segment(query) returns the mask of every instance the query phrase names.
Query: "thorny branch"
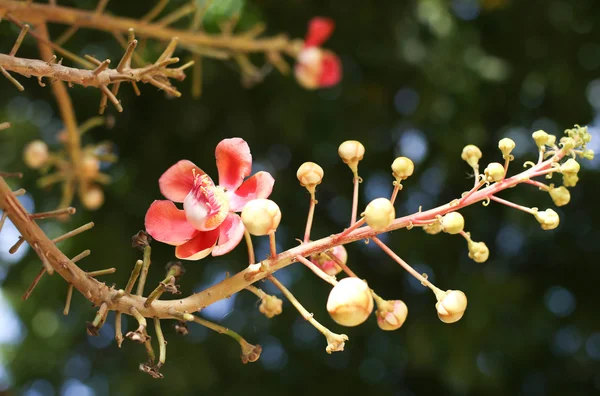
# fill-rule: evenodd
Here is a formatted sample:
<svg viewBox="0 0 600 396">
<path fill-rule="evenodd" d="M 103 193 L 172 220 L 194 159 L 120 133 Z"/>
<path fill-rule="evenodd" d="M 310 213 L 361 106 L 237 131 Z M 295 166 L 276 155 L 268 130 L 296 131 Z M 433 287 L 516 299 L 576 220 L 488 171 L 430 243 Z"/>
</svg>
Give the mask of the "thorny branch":
<svg viewBox="0 0 600 396">
<path fill-rule="evenodd" d="M 25 20 L 33 24 L 50 22 L 99 30 L 114 33 L 126 33 L 133 28 L 140 37 L 169 41 L 174 37 L 179 37 L 181 44 L 189 48 L 192 52 L 197 51 L 204 55 L 203 48 L 210 48 L 223 51 L 227 54 L 261 52 L 265 53 L 282 52 L 295 56 L 299 48 L 296 42 L 292 42 L 284 35 L 262 38 L 256 38 L 256 31 L 234 35 L 212 35 L 202 32 L 191 30 L 183 30 L 168 27 L 169 21 L 153 22 L 115 16 L 97 12 L 40 3 L 34 3 L 11 0 L 0 0 L 0 14 L 10 14 L 17 18 Z"/>
</svg>

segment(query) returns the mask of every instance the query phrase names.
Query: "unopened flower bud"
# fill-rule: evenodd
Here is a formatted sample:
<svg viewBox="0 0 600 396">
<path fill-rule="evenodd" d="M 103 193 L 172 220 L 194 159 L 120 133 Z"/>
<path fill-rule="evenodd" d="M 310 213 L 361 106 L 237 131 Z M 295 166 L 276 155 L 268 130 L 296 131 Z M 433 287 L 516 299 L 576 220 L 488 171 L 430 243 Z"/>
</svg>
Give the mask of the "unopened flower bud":
<svg viewBox="0 0 600 396">
<path fill-rule="evenodd" d="M 365 149 L 363 145 L 359 141 L 353 140 L 349 140 L 344 142 L 340 145 L 338 149 L 338 153 L 343 162 L 347 164 L 354 173 L 356 173 L 358 169 L 357 167 L 359 162 L 363 159 L 365 153 Z"/>
<path fill-rule="evenodd" d="M 534 214 L 535 217 L 540 224 L 543 230 L 550 230 L 554 229 L 559 225 L 560 219 L 557 213 L 552 209 L 547 209 L 544 211 L 536 211 Z"/>
<path fill-rule="evenodd" d="M 87 188 L 81 195 L 81 201 L 84 207 L 89 210 L 97 210 L 103 205 L 104 201 L 104 193 L 101 187 L 95 185 Z"/>
<path fill-rule="evenodd" d="M 489 164 L 486 168 L 484 172 L 486 180 L 489 182 L 498 182 L 502 180 L 504 176 L 504 166 L 498 162 L 494 162 Z"/>
<path fill-rule="evenodd" d="M 576 146 L 576 140 L 570 137 L 562 137 L 560 140 L 561 145 L 563 149 L 567 150 L 571 150 L 572 149 Z"/>
<path fill-rule="evenodd" d="M 555 205 L 560 207 L 568 204 L 570 200 L 570 194 L 569 190 L 565 187 L 561 186 L 557 188 L 551 187 L 548 191 Z"/>
<path fill-rule="evenodd" d="M 395 218 L 395 210 L 393 205 L 389 199 L 385 198 L 377 198 L 369 203 L 365 209 L 364 216 L 367 223 L 372 229 L 378 231 L 389 227 Z"/>
<path fill-rule="evenodd" d="M 328 275 L 334 276 L 343 270 L 329 255 L 328 252 L 323 252 L 311 256 L 310 260 Z M 343 264 L 347 264 L 348 253 L 343 245 L 339 245 L 330 250 L 329 252 L 337 257 Z"/>
<path fill-rule="evenodd" d="M 80 168 L 82 175 L 86 178 L 91 179 L 95 178 L 98 174 L 100 169 L 100 162 L 96 156 L 90 153 L 84 155 L 82 159 Z"/>
<path fill-rule="evenodd" d="M 564 174 L 575 175 L 579 172 L 580 168 L 580 166 L 578 162 L 572 158 L 569 158 L 567 161 L 560 166 L 560 172 Z"/>
<path fill-rule="evenodd" d="M 433 235 L 437 234 L 442 231 L 442 225 L 440 222 L 436 221 L 434 223 L 428 224 L 424 226 L 423 225 L 423 230 L 427 233 L 431 235 Z"/>
<path fill-rule="evenodd" d="M 265 295 L 262 299 L 262 301 L 259 307 L 259 311 L 263 314 L 268 318 L 273 318 L 273 317 L 282 313 L 282 300 L 275 296 L 269 295 Z"/>
<path fill-rule="evenodd" d="M 405 321 L 408 313 L 408 309 L 405 303 L 399 299 L 394 301 L 384 301 L 378 305 L 378 308 L 376 312 L 378 326 L 383 330 L 387 331 L 391 331 L 399 329 Z"/>
<path fill-rule="evenodd" d="M 471 259 L 478 263 L 482 263 L 486 262 L 489 257 L 489 249 L 484 242 L 474 242 L 469 239 L 468 246 L 469 254 L 468 254 Z"/>
<path fill-rule="evenodd" d="M 49 152 L 48 147 L 46 143 L 40 140 L 34 140 L 26 145 L 25 150 L 24 148 L 23 158 L 25 165 L 32 169 L 38 169 L 44 166 L 47 162 L 49 158 Z"/>
<path fill-rule="evenodd" d="M 298 168 L 297 173 L 297 177 L 299 181 L 302 186 L 307 188 L 310 192 L 314 192 L 315 186 L 321 183 L 324 173 L 323 169 L 317 164 L 313 162 L 305 162 Z"/>
<path fill-rule="evenodd" d="M 349 277 L 341 280 L 330 292 L 327 303 L 327 310 L 334 321 L 341 325 L 349 327 L 357 326 L 367 320 L 373 309 L 374 305 L 370 289 L 367 284 L 363 280 L 353 277 Z"/>
<path fill-rule="evenodd" d="M 244 207 L 242 211 L 241 217 L 245 227 L 251 235 L 260 236 L 267 235 L 277 229 L 281 219 L 281 212 L 277 204 L 271 200 L 267 199 L 255 199 L 248 202 Z"/>
<path fill-rule="evenodd" d="M 583 158 L 590 160 L 593 160 L 594 158 L 594 151 L 591 149 L 586 149 L 583 154 Z"/>
<path fill-rule="evenodd" d="M 542 130 L 538 130 L 532 134 L 532 136 L 536 144 L 539 148 L 543 148 L 545 145 L 549 145 L 549 134 Z"/>
<path fill-rule="evenodd" d="M 554 146 L 556 142 L 556 136 L 554 135 L 548 135 L 546 143 L 546 145 L 550 146 Z"/>
<path fill-rule="evenodd" d="M 464 217 L 460 213 L 456 212 L 451 212 L 442 217 L 441 226 L 443 231 L 449 234 L 457 234 L 461 232 L 464 228 Z"/>
<path fill-rule="evenodd" d="M 473 168 L 478 168 L 478 163 L 482 156 L 482 152 L 477 146 L 473 145 L 466 145 L 462 151 L 461 158 L 469 164 Z"/>
<path fill-rule="evenodd" d="M 504 160 L 505 159 L 509 158 L 510 155 L 516 145 L 514 141 L 512 139 L 508 138 L 504 138 L 499 141 L 499 145 L 498 146 L 503 155 Z"/>
<path fill-rule="evenodd" d="M 439 319 L 445 323 L 454 323 L 461 319 L 467 307 L 467 297 L 461 290 L 448 290 L 440 295 L 436 304 Z"/>
<path fill-rule="evenodd" d="M 397 157 L 394 161 L 391 167 L 393 172 L 393 176 L 397 179 L 398 182 L 406 179 L 412 175 L 414 171 L 414 164 L 412 160 L 406 157 Z"/>
<path fill-rule="evenodd" d="M 575 187 L 579 179 L 577 175 L 575 174 L 563 174 L 563 185 L 566 187 Z"/>
</svg>

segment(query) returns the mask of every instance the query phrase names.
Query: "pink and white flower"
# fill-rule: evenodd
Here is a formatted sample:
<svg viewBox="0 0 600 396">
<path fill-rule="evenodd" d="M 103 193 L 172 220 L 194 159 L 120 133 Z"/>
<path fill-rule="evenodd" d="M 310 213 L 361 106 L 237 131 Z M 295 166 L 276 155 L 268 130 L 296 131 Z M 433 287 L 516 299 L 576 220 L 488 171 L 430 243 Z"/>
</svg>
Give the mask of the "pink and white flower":
<svg viewBox="0 0 600 396">
<path fill-rule="evenodd" d="M 239 244 L 244 234 L 244 226 L 239 215 L 234 212 L 240 212 L 248 201 L 259 198 L 266 198 L 271 194 L 274 183 L 273 177 L 267 172 L 258 172 L 244 181 L 251 173 L 252 158 L 248 144 L 241 138 L 223 139 L 217 146 L 215 153 L 220 184 L 216 185 L 209 176 L 189 160 L 181 160 L 167 170 L 159 179 L 160 192 L 169 200 L 157 200 L 152 203 L 146 214 L 145 221 L 146 230 L 155 240 L 176 246 L 176 256 L 181 259 L 192 260 L 199 260 L 209 255 L 218 256 L 229 252 Z M 183 203 L 183 210 L 179 209 L 173 202 Z"/>
<path fill-rule="evenodd" d="M 330 51 L 320 48 L 320 45 L 324 43 L 332 34 L 336 24 L 330 18 L 316 17 L 309 22 L 308 31 L 304 43 L 304 45 L 297 57 L 297 62 L 295 66 L 295 74 L 296 78 L 301 85 L 308 89 L 314 89 L 324 87 L 329 87 L 335 85 L 340 81 L 342 73 L 341 63 L 337 55 Z"/>
</svg>

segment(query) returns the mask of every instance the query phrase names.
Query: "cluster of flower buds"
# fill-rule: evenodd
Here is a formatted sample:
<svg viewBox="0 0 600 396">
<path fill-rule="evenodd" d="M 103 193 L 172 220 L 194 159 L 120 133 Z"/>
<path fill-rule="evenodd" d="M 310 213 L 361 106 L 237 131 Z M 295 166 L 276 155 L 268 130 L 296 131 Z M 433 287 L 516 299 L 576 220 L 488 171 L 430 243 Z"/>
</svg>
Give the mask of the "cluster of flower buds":
<svg viewBox="0 0 600 396">
<path fill-rule="evenodd" d="M 50 153 L 49 149 L 47 144 L 41 140 L 34 140 L 26 145 L 23 152 L 23 161 L 27 167 L 38 170 L 43 173 L 48 173 L 51 167 L 55 166 L 58 173 L 41 179 L 41 185 L 45 186 L 63 180 L 67 180 L 75 176 L 78 180 L 83 182 L 81 185 L 80 195 L 81 202 L 86 209 L 95 210 L 101 207 L 104 202 L 104 192 L 96 183 L 101 179 L 100 170 L 100 160 L 95 149 L 88 147 L 82 151 L 82 155 L 77 168 L 77 175 L 65 167 L 71 165 L 58 154 Z"/>
</svg>

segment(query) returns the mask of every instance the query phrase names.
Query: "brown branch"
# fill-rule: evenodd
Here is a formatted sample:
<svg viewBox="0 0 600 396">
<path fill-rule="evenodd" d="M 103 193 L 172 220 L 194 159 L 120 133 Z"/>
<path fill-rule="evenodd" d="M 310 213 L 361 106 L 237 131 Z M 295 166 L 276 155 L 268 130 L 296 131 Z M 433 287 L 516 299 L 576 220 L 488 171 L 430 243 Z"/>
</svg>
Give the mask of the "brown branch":
<svg viewBox="0 0 600 396">
<path fill-rule="evenodd" d="M 66 143 L 66 147 L 75 176 L 81 174 L 80 167 L 82 161 L 81 138 L 78 130 L 78 126 L 72 101 L 63 81 L 54 80 L 50 86 L 56 99 L 65 128 L 67 132 L 68 139 Z M 38 46 L 42 59 L 51 59 L 55 56 L 53 48 L 38 40 Z M 37 28 L 38 34 L 46 41 L 50 41 L 49 34 L 45 23 L 40 23 Z M 86 190 L 84 185 L 80 181 L 80 189 Z M 72 202 L 61 202 L 62 205 L 67 206 Z"/>
<path fill-rule="evenodd" d="M 203 32 L 181 30 L 162 26 L 157 23 L 150 23 L 136 19 L 120 17 L 67 7 L 56 6 L 40 3 L 28 4 L 24 2 L 13 0 L 0 0 L 0 15 L 3 11 L 21 19 L 26 20 L 34 24 L 50 22 L 69 25 L 74 25 L 84 28 L 90 28 L 110 32 L 127 33 L 132 27 L 138 36 L 166 41 L 178 36 L 182 44 L 219 49 L 231 52 L 269 52 L 274 51 L 285 52 L 291 55 L 295 55 L 297 51 L 297 46 L 284 35 L 262 38 L 256 38 L 242 34 L 238 36 L 210 35 Z"/>
<path fill-rule="evenodd" d="M 184 71 L 178 68 L 168 69 L 165 66 L 179 62 L 179 58 L 170 58 L 163 62 L 136 69 L 124 68 L 120 71 L 116 69 L 107 69 L 110 61 L 102 63 L 94 70 L 79 69 L 58 64 L 53 64 L 39 60 L 21 58 L 0 54 L 0 67 L 26 77 L 35 77 L 48 78 L 52 80 L 57 80 L 86 87 L 99 87 L 121 81 L 129 81 L 145 83 L 150 83 L 150 80 L 156 77 L 182 80 L 186 77 Z"/>
</svg>

